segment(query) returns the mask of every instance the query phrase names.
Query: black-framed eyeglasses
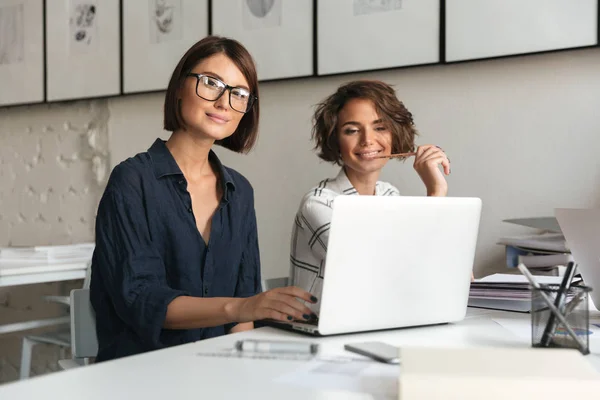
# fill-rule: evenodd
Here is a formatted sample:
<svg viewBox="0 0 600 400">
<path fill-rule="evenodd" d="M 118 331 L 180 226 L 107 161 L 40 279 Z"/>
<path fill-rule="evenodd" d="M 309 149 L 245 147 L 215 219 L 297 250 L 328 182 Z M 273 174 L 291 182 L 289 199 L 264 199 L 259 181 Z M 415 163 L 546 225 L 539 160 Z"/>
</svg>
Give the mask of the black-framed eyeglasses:
<svg viewBox="0 0 600 400">
<path fill-rule="evenodd" d="M 249 111 L 257 98 L 257 96 L 253 95 L 248 89 L 240 87 L 235 87 L 225 84 L 224 82 L 217 78 L 202 74 L 188 73 L 188 76 L 197 78 L 196 87 L 196 94 L 201 98 L 208 101 L 216 101 L 229 89 L 229 103 L 232 109 L 241 113 L 245 113 Z"/>
</svg>

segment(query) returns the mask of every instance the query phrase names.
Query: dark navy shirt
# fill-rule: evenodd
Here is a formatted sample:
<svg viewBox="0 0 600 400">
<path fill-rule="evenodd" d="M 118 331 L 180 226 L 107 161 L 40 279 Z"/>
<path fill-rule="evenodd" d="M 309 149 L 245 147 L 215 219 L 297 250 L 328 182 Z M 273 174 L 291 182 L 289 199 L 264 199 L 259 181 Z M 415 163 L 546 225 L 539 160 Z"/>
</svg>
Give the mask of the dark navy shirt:
<svg viewBox="0 0 600 400">
<path fill-rule="evenodd" d="M 171 330 L 163 328 L 168 304 L 177 297 L 183 295 L 202 297 L 248 297 L 261 292 L 259 249 L 252 187 L 242 175 L 232 169 L 223 166 L 212 150 L 208 158 L 218 172 L 223 195 L 217 210 L 213 216 L 209 244 L 206 245 L 197 228 L 186 181 L 178 165 L 163 141 L 158 138 L 149 150 L 125 161 L 114 168 L 100 203 L 96 223 L 96 246 L 92 260 L 91 301 L 95 311 L 99 348 L 97 361 L 103 361 L 226 334 L 233 325 L 184 330 Z"/>
</svg>

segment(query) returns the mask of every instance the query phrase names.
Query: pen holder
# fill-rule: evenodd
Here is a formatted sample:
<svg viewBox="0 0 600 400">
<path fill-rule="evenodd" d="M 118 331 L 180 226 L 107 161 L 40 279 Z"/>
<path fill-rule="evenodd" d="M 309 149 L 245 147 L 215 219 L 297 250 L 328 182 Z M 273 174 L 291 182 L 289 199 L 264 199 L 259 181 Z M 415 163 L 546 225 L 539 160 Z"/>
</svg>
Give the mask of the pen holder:
<svg viewBox="0 0 600 400">
<path fill-rule="evenodd" d="M 584 286 L 574 286 L 569 289 L 563 301 L 557 307 L 566 321 L 567 327 L 550 309 L 542 293 L 556 305 L 556 299 L 559 294 L 559 285 L 541 285 L 540 289 L 532 288 L 531 299 L 532 347 L 571 348 L 577 349 L 583 354 L 589 354 L 589 336 L 591 332 L 589 328 L 589 294 L 591 288 Z"/>
</svg>

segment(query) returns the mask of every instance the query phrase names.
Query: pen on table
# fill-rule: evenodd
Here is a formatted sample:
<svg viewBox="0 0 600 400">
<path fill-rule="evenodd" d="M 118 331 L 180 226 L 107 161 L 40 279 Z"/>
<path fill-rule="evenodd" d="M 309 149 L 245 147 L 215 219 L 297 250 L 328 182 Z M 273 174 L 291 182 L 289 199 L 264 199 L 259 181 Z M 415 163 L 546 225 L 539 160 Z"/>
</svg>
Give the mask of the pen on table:
<svg viewBox="0 0 600 400">
<path fill-rule="evenodd" d="M 552 300 L 546 293 L 541 290 L 542 288 L 529 271 L 524 264 L 520 263 L 517 267 L 522 274 L 526 277 L 529 282 L 534 288 L 538 290 L 541 297 L 547 305 L 548 307 L 564 326 L 567 331 L 577 344 L 579 349 L 582 354 L 588 354 L 589 350 L 581 342 L 566 320 L 564 316 L 557 308 L 554 304 Z"/>
<path fill-rule="evenodd" d="M 557 293 L 554 304 L 559 310 L 562 310 L 573 278 L 575 274 L 576 267 L 574 262 L 569 262 L 566 269 L 565 274 L 562 280 Z M 556 328 L 556 319 L 555 315 L 551 313 L 549 317 L 541 339 L 541 344 L 544 346 L 548 346 L 551 341 L 553 333 Z"/>
<path fill-rule="evenodd" d="M 273 353 L 304 354 L 317 354 L 320 345 L 306 342 L 278 341 L 241 340 L 236 342 L 235 347 L 236 350 L 244 352 Z"/>
</svg>

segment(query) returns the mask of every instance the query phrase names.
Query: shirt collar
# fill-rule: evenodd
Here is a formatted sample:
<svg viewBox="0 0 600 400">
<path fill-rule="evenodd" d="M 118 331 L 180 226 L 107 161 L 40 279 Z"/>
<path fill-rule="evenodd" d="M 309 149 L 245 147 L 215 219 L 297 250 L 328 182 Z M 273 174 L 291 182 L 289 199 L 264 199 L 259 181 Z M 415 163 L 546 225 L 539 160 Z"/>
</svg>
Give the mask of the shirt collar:
<svg viewBox="0 0 600 400">
<path fill-rule="evenodd" d="M 335 179 L 331 183 L 331 185 L 334 190 L 340 194 L 347 195 L 358 195 L 358 191 L 357 191 L 349 180 L 345 172 L 344 168 L 341 168 L 338 174 Z"/>
<path fill-rule="evenodd" d="M 166 142 L 158 138 L 149 149 L 148 152 L 152 161 L 153 170 L 156 178 L 159 179 L 165 176 L 176 175 L 183 175 L 182 172 L 168 148 L 166 146 Z M 235 185 L 232 176 L 223 165 L 217 155 L 211 150 L 209 153 L 209 161 L 211 161 L 219 173 L 221 180 L 227 188 L 235 189 Z"/>
<path fill-rule="evenodd" d="M 356 189 L 352 184 L 348 178 L 345 172 L 344 168 L 341 168 L 337 176 L 331 183 L 333 189 L 340 194 L 347 195 L 360 195 Z M 380 181 L 376 181 L 375 194 L 376 196 L 382 195 L 384 188 Z"/>
</svg>

